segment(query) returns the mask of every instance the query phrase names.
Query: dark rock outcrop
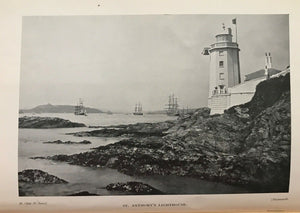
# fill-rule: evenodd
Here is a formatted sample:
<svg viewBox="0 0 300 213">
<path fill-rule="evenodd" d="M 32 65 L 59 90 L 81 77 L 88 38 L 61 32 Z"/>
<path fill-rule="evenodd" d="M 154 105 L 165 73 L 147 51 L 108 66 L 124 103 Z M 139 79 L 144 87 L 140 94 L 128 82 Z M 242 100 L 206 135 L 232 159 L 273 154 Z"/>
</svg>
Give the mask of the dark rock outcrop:
<svg viewBox="0 0 300 213">
<path fill-rule="evenodd" d="M 165 121 L 167 122 L 151 123 L 141 123 L 126 125 L 119 125 L 115 126 L 103 127 L 103 129 L 90 131 L 71 133 L 67 133 L 69 134 L 80 137 L 85 137 L 89 136 L 96 137 L 110 137 L 131 136 L 138 137 L 159 136 L 163 136 L 165 135 L 164 131 L 168 130 L 171 126 L 173 126 L 175 121 Z"/>
<path fill-rule="evenodd" d="M 87 191 L 83 191 L 79 192 L 67 195 L 68 196 L 96 196 L 99 194 L 94 194 Z"/>
<path fill-rule="evenodd" d="M 240 105 L 239 106 L 244 110 L 249 110 L 248 114 L 253 118 L 262 112 L 267 108 L 272 106 L 281 99 L 283 95 L 287 96 L 291 96 L 290 95 L 285 93 L 290 93 L 290 74 L 285 75 L 287 76 L 282 76 L 277 78 L 273 78 L 265 81 L 263 81 L 257 85 L 255 94 L 251 101 L 247 103 Z"/>
<path fill-rule="evenodd" d="M 106 186 L 106 189 L 109 191 L 115 191 L 131 193 L 139 195 L 151 195 L 158 194 L 162 194 L 164 193 L 157 189 L 156 189 L 149 185 L 141 182 L 128 182 L 124 183 L 113 183 Z"/>
<path fill-rule="evenodd" d="M 29 116 L 19 117 L 19 128 L 39 128 L 43 129 L 54 128 L 66 128 L 81 127 L 85 127 L 86 125 L 82 123 L 71 122 L 71 121 L 59 118 L 53 117 L 45 117 Z"/>
<path fill-rule="evenodd" d="M 45 144 L 68 144 L 66 145 L 73 144 L 91 144 L 91 142 L 86 140 L 84 140 L 79 142 L 65 141 L 66 142 L 59 140 L 55 140 L 57 141 L 52 141 L 42 142 Z"/>
<path fill-rule="evenodd" d="M 260 83 L 252 100 L 245 104 L 233 107 L 221 115 L 209 116 L 209 108 L 202 108 L 192 114 L 180 117 L 177 121 L 168 125 L 164 131 L 163 137 L 160 135 L 140 137 L 132 137 L 113 144 L 96 148 L 92 151 L 73 155 L 57 155 L 46 158 L 58 161 L 62 161 L 78 165 L 94 167 L 103 166 L 116 169 L 128 175 L 169 175 L 190 176 L 215 181 L 247 186 L 258 192 L 287 192 L 289 188 L 290 166 L 291 126 L 289 78 L 289 73 L 288 75 L 268 80 Z M 277 88 L 276 93 L 270 92 L 273 88 Z M 156 130 L 148 130 L 152 132 Z"/>
<path fill-rule="evenodd" d="M 48 184 L 55 184 L 68 183 L 68 182 L 55 176 L 41 170 L 35 169 L 26 169 L 28 170 L 24 170 L 18 173 L 18 178 L 19 182 L 25 183 L 29 183 Z"/>
<path fill-rule="evenodd" d="M 18 192 L 19 190 L 19 196 L 26 196 L 26 194 L 22 187 L 19 185 L 18 190 L 19 188 Z"/>
</svg>

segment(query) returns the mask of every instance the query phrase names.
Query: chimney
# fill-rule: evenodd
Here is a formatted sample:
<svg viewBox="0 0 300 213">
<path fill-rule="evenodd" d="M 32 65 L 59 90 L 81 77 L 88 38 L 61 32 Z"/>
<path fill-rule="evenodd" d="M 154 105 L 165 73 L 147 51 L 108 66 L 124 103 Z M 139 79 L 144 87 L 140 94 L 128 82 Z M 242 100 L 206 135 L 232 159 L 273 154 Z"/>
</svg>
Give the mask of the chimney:
<svg viewBox="0 0 300 213">
<path fill-rule="evenodd" d="M 269 68 L 269 59 L 267 51 L 265 54 L 265 68 Z"/>
<path fill-rule="evenodd" d="M 269 72 L 268 74 L 269 64 L 269 57 L 267 51 L 265 54 L 265 75 L 268 80 L 268 76 Z"/>
<path fill-rule="evenodd" d="M 231 35 L 232 35 L 232 29 L 230 28 L 228 28 L 228 34 Z"/>
<path fill-rule="evenodd" d="M 269 54 L 269 68 L 272 68 L 272 59 L 270 51 Z"/>
</svg>

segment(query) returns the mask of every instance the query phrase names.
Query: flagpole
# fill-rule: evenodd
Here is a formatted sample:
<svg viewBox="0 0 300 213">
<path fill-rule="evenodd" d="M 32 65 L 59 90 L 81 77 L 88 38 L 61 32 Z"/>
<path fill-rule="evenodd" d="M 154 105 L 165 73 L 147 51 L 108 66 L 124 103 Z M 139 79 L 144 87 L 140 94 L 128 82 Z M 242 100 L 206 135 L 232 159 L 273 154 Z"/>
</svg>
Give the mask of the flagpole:
<svg viewBox="0 0 300 213">
<path fill-rule="evenodd" d="M 237 60 L 238 66 L 238 80 L 240 84 L 241 82 L 240 69 L 239 54 L 239 49 L 238 47 L 237 54 L 237 58 L 238 62 Z M 232 24 L 236 25 L 235 26 L 235 35 L 236 33 L 235 37 L 236 43 L 236 45 L 238 41 L 237 36 L 237 18 L 235 18 L 232 20 Z"/>
<path fill-rule="evenodd" d="M 236 29 L 236 44 L 238 42 L 237 37 L 237 23 L 235 27 Z"/>
<path fill-rule="evenodd" d="M 236 33 L 235 31 L 236 35 L 236 44 L 238 42 L 237 35 L 237 19 L 235 17 L 235 29 Z"/>
</svg>

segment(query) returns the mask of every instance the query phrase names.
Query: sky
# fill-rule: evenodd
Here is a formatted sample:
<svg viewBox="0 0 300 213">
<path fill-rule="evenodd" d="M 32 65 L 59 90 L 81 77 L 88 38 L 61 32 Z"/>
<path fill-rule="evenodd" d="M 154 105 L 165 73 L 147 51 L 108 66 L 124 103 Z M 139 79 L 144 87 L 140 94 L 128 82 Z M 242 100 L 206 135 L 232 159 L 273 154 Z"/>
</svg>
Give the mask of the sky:
<svg viewBox="0 0 300 213">
<path fill-rule="evenodd" d="M 209 57 L 201 54 L 204 47 L 208 47 L 215 42 L 215 35 L 222 31 L 222 22 L 226 27 L 233 27 L 232 22 L 233 17 L 237 19 L 238 42 L 240 50 L 240 58 L 241 76 L 264 68 L 264 52 L 271 52 L 274 68 L 283 69 L 289 65 L 289 15 L 198 15 L 122 15 L 100 16 L 33 16 L 23 17 L 22 24 L 22 33 L 20 95 L 20 109 L 28 109 L 38 105 L 50 103 L 56 105 L 64 104 L 75 105 L 81 97 L 86 106 L 107 110 L 122 112 L 132 112 L 136 103 L 141 101 L 144 111 L 161 110 L 165 108 L 170 94 L 174 93 L 178 100 L 180 107 L 197 108 L 207 106 L 209 70 Z"/>
</svg>

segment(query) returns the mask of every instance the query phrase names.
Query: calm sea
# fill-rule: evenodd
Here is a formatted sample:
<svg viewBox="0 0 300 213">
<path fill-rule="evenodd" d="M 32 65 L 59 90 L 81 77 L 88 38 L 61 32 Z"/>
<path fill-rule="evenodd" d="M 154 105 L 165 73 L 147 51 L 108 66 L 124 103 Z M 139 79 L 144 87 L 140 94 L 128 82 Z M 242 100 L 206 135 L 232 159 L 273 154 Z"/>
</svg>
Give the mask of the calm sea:
<svg viewBox="0 0 300 213">
<path fill-rule="evenodd" d="M 105 168 L 93 168 L 71 165 L 65 163 L 39 159 L 33 160 L 29 157 L 42 156 L 49 156 L 57 154 L 73 154 L 88 151 L 94 147 L 102 146 L 119 141 L 121 138 L 82 137 L 77 137 L 70 135 L 66 135 L 66 133 L 95 130 L 90 128 L 60 128 L 58 129 L 19 129 L 19 162 L 19 171 L 26 169 L 39 169 L 66 180 L 70 183 L 66 184 L 27 184 L 22 186 L 28 195 L 35 196 L 62 196 L 83 191 L 88 191 L 91 193 L 96 193 L 102 195 L 114 195 L 123 193 L 110 192 L 105 189 L 105 186 L 111 183 L 133 181 L 140 181 L 148 184 L 168 194 L 197 194 L 240 193 L 247 192 L 247 190 L 232 186 L 219 183 L 210 182 L 192 178 L 172 176 L 160 176 L 134 177 L 123 174 L 113 169 Z M 58 117 L 72 121 L 94 126 L 103 126 L 123 124 L 131 124 L 141 122 L 155 122 L 164 121 L 177 118 L 164 115 L 150 115 L 136 116 L 129 114 L 90 114 L 87 116 L 75 116 L 74 114 L 66 113 L 60 114 L 57 113 L 53 114 L 37 114 L 33 116 L 39 116 Z M 78 142 L 83 140 L 87 140 L 93 142 L 90 144 L 77 144 L 73 145 L 53 144 L 44 144 L 43 142 L 55 140 L 70 141 Z M 32 114 L 22 114 L 19 116 L 32 116 Z"/>
</svg>

